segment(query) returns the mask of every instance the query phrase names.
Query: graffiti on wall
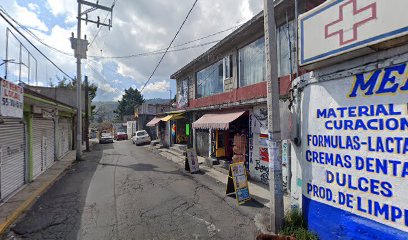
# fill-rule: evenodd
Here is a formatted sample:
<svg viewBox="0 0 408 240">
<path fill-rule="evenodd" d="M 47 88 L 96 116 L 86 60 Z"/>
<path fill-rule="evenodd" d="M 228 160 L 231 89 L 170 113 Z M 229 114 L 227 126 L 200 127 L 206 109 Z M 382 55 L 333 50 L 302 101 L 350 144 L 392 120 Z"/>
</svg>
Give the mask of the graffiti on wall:
<svg viewBox="0 0 408 240">
<path fill-rule="evenodd" d="M 319 233 L 321 238 L 330 238 L 339 231 L 349 234 L 344 238 L 361 238 L 361 234 L 365 234 L 367 239 L 408 239 L 408 195 L 406 191 L 408 184 L 408 111 L 407 107 L 408 91 L 408 68 L 406 63 L 346 78 L 339 81 L 329 81 L 307 86 L 302 97 L 308 100 L 307 108 L 303 112 L 302 135 L 302 165 L 304 206 L 307 206 L 308 216 L 311 230 Z M 327 220 L 336 215 L 336 221 Z"/>
<path fill-rule="evenodd" d="M 267 117 L 267 109 L 266 104 L 262 106 L 255 106 L 251 112 L 249 117 L 250 125 L 250 136 L 253 138 L 250 138 L 250 143 L 249 156 L 250 154 L 249 170 L 251 177 L 265 184 L 269 184 L 269 169 L 268 165 L 269 161 L 268 148 L 267 138 L 268 140 Z"/>
</svg>

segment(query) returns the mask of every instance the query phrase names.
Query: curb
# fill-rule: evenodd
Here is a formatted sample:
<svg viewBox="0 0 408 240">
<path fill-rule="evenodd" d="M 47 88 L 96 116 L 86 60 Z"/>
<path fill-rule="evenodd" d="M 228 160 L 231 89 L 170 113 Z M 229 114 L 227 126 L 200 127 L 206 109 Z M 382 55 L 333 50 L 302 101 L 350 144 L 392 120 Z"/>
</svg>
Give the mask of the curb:
<svg viewBox="0 0 408 240">
<path fill-rule="evenodd" d="M 0 235 L 3 235 L 9 227 L 17 218 L 21 216 L 24 211 L 35 203 L 39 196 L 40 196 L 59 179 L 65 172 L 65 170 L 71 166 L 73 162 L 71 164 L 67 165 L 67 167 L 60 173 L 55 177 L 49 181 L 44 183 L 39 189 L 38 189 L 28 198 L 14 211 L 8 216 L 6 217 L 6 221 L 2 223 L 0 223 Z"/>
</svg>

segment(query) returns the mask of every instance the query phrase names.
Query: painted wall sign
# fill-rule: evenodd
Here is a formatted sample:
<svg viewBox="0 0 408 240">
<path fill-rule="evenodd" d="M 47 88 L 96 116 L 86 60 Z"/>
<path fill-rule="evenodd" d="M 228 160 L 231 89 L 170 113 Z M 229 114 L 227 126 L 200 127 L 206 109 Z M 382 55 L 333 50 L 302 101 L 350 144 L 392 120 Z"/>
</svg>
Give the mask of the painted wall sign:
<svg viewBox="0 0 408 240">
<path fill-rule="evenodd" d="M 319 79 L 310 79 L 317 84 L 308 85 L 304 90 L 302 102 L 307 103 L 303 106 L 302 141 L 303 208 L 308 219 L 310 229 L 318 233 L 321 239 L 332 239 L 340 237 L 346 239 L 408 239 L 408 106 L 408 70 L 407 63 L 376 70 L 372 72 L 359 74 L 336 81 L 319 82 Z"/>
<path fill-rule="evenodd" d="M 300 65 L 305 65 L 345 53 L 381 42 L 402 36 L 408 34 L 408 15 L 405 13 L 408 8 L 408 1 L 404 0 L 331 0 L 304 14 L 299 17 L 299 57 Z"/>
<path fill-rule="evenodd" d="M 0 94 L 1 98 L 0 109 L 0 116 L 9 117 L 22 118 L 23 116 L 23 109 L 24 105 L 23 102 L 24 97 L 23 95 L 24 91 L 23 88 L 6 80 L 2 79 L 0 79 Z"/>
<path fill-rule="evenodd" d="M 250 128 L 249 149 L 249 172 L 251 177 L 265 184 L 269 184 L 269 167 L 268 140 L 267 117 L 268 117 L 266 104 L 262 106 L 255 106 L 251 112 L 250 110 L 249 123 Z"/>
</svg>

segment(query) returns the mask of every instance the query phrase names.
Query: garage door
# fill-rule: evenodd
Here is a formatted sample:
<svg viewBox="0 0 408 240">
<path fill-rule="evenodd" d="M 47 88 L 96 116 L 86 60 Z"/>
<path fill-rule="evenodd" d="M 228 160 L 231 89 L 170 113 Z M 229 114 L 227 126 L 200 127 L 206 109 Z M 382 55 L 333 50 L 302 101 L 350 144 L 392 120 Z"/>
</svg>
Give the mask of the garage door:
<svg viewBox="0 0 408 240">
<path fill-rule="evenodd" d="M 65 118 L 61 118 L 59 119 L 58 128 L 59 132 L 58 139 L 58 145 L 59 143 L 58 152 L 58 157 L 59 159 L 65 156 L 67 152 L 68 152 L 70 148 L 71 130 L 71 125 L 69 119 Z"/>
<path fill-rule="evenodd" d="M 6 118 L 4 124 L 0 124 L 0 162 L 1 186 L 0 184 L 1 192 L 1 199 L 6 198 L 22 186 L 24 185 L 25 181 L 25 142 L 24 125 L 18 120 L 7 120 Z"/>
<path fill-rule="evenodd" d="M 33 178 L 35 178 L 44 171 L 48 168 L 54 163 L 55 155 L 55 149 L 54 145 L 55 141 L 54 136 L 54 122 L 53 120 L 38 118 L 34 118 L 33 121 Z"/>
</svg>

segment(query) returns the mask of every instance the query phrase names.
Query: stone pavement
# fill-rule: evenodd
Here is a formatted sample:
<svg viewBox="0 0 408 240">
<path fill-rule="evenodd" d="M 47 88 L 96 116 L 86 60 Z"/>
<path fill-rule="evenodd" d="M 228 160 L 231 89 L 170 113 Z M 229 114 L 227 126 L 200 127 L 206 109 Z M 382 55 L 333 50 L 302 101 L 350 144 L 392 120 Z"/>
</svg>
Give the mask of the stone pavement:
<svg viewBox="0 0 408 240">
<path fill-rule="evenodd" d="M 270 196 L 269 187 L 249 179 L 248 184 L 251 197 L 263 205 L 269 208 L 270 204 Z M 228 170 L 224 169 L 219 166 L 210 167 L 205 165 L 206 160 L 202 157 L 198 156 L 198 161 L 200 165 L 200 170 L 218 182 L 222 182 L 226 184 L 228 175 Z M 171 160 L 184 168 L 185 161 L 185 157 L 181 154 L 177 152 L 167 148 L 160 148 L 157 146 L 146 145 L 145 147 L 149 150 L 155 152 L 168 159 Z M 285 210 L 290 209 L 290 197 L 286 195 L 284 197 L 284 204 Z"/>
</svg>

